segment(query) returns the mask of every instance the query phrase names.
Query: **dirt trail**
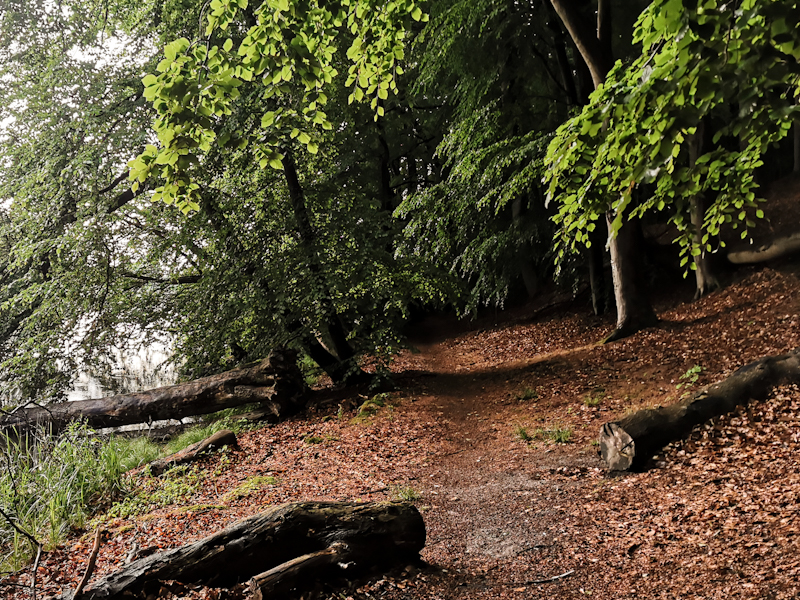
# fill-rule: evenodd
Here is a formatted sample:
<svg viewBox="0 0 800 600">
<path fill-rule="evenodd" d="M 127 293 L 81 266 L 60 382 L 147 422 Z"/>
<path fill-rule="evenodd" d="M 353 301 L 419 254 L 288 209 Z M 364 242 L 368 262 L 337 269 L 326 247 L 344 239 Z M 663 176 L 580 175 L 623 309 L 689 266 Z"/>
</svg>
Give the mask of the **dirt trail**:
<svg viewBox="0 0 800 600">
<path fill-rule="evenodd" d="M 564 574 L 579 567 L 570 557 L 576 552 L 575 526 L 561 504 L 574 494 L 584 495 L 592 474 L 599 478 L 601 465 L 593 450 L 560 447 L 550 444 L 533 448 L 514 436 L 515 407 L 520 401 L 514 397 L 514 376 L 536 364 L 586 351 L 582 348 L 486 368 L 474 369 L 481 356 L 470 352 L 457 352 L 440 342 L 419 344 L 415 362 L 425 366 L 429 374 L 418 388 L 422 395 L 414 410 L 430 410 L 443 426 L 448 447 L 423 474 L 420 481 L 428 530 L 428 543 L 422 555 L 429 564 L 443 566 L 448 598 L 494 598 L 520 594 L 539 581 Z M 584 473 L 582 480 L 570 480 L 552 473 Z M 554 581 L 546 583 L 551 587 L 561 585 Z"/>
<path fill-rule="evenodd" d="M 748 271 L 722 291 L 690 304 L 691 289 L 680 289 L 657 305 L 662 325 L 608 346 L 596 346 L 614 324 L 566 306 L 546 314 L 532 307 L 466 325 L 428 321 L 414 334 L 419 353 L 403 352 L 394 363 L 399 389 L 387 396 L 388 406 L 362 417 L 352 409 L 368 398 L 354 393 L 340 409 L 337 399 L 284 422 L 241 435 L 240 448 L 206 458 L 189 477 L 132 478 L 129 483 L 146 504 L 130 504 L 130 514 L 100 517 L 109 534 L 100 551 L 95 577 L 116 570 L 134 549 L 171 548 L 205 536 L 270 505 L 301 500 L 383 500 L 397 496 L 400 489 L 417 491 L 429 539 L 422 556 L 426 564 L 342 588 L 319 590 L 315 598 L 364 600 L 571 599 L 591 597 L 639 598 L 800 599 L 800 389 L 786 389 L 743 414 L 729 416 L 665 450 L 648 471 L 612 478 L 602 469 L 594 442 L 601 424 L 643 406 L 673 402 L 682 394 L 719 379 L 738 367 L 764 355 L 781 353 L 800 346 L 800 280 L 797 269 Z M 38 580 L 40 599 L 71 590 L 83 574 L 92 531 L 73 534 L 63 547 L 43 555 Z M 244 600 L 243 591 L 185 587 L 159 596 L 169 600 Z M 28 600 L 29 571 L 7 578 L 15 597 Z"/>
</svg>

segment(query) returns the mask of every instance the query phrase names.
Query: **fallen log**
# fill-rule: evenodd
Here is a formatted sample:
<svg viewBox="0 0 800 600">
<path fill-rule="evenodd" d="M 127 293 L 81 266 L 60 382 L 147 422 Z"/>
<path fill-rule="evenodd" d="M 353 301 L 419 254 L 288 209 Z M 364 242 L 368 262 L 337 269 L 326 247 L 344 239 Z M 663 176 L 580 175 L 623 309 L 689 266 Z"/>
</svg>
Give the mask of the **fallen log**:
<svg viewBox="0 0 800 600">
<path fill-rule="evenodd" d="M 165 580 L 174 580 L 184 584 L 199 584 L 217 587 L 227 587 L 256 578 L 250 585 L 263 598 L 284 598 L 287 592 L 341 574 L 343 569 L 348 573 L 357 573 L 373 567 L 388 568 L 417 560 L 425 542 L 425 527 L 420 513 L 411 504 L 394 502 L 360 503 L 305 502 L 281 505 L 239 522 L 202 540 L 136 560 L 99 580 L 83 591 L 81 600 L 98 600 L 134 595 Z"/>
<path fill-rule="evenodd" d="M 599 443 L 601 456 L 610 470 L 623 471 L 642 467 L 645 462 L 668 443 L 687 436 L 695 426 L 705 422 L 714 417 L 728 413 L 752 400 L 764 400 L 773 387 L 780 384 L 800 381 L 800 347 L 787 354 L 762 358 L 742 367 L 726 379 L 708 387 L 689 397 L 669 406 L 641 410 L 618 421 L 604 424 L 601 428 Z"/>
<path fill-rule="evenodd" d="M 267 359 L 252 365 L 184 383 L 136 393 L 22 409 L 4 417 L 0 422 L 3 427 L 26 427 L 32 424 L 46 425 L 54 431 L 62 430 L 71 421 L 82 420 L 95 429 L 114 427 L 207 414 L 224 409 L 251 403 L 258 403 L 272 414 L 275 421 L 299 412 L 304 406 L 305 385 L 293 353 L 289 351 L 273 351 Z"/>
<path fill-rule="evenodd" d="M 766 244 L 753 249 L 741 250 L 732 251 L 728 253 L 728 259 L 731 263 L 738 264 L 755 264 L 779 258 L 795 252 L 800 251 L 800 233 L 796 233 L 789 236 L 776 239 Z"/>
<path fill-rule="evenodd" d="M 171 467 L 191 462 L 212 450 L 226 446 L 232 447 L 237 445 L 237 439 L 235 433 L 227 429 L 216 432 L 211 436 L 170 455 L 149 463 L 146 468 L 149 468 L 151 474 L 155 476 L 159 476 Z"/>
</svg>

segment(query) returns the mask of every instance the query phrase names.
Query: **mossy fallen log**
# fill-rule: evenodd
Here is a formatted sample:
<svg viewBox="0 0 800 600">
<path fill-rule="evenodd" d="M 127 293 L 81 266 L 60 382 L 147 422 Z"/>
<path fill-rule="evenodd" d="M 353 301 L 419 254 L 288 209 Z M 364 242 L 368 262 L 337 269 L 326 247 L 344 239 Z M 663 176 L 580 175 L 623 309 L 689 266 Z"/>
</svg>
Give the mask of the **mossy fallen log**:
<svg viewBox="0 0 800 600">
<path fill-rule="evenodd" d="M 57 432 L 73 421 L 82 420 L 95 429 L 182 418 L 210 413 L 245 404 L 258 403 L 272 414 L 275 421 L 299 412 L 305 405 L 305 385 L 293 351 L 274 351 L 268 358 L 256 364 L 184 383 L 141 392 L 23 409 L 6 416 L 0 422 L 0 426 L 24 428 L 33 425 L 43 425 Z"/>
<path fill-rule="evenodd" d="M 686 437 L 694 427 L 714 417 L 729 413 L 752 400 L 764 400 L 774 386 L 800 381 L 800 347 L 787 354 L 762 358 L 742 367 L 725 380 L 712 385 L 689 397 L 669 406 L 641 410 L 617 421 L 604 424 L 601 428 L 599 442 L 601 455 L 609 470 L 625 471 L 642 467 L 644 463 L 669 442 Z"/>
<path fill-rule="evenodd" d="M 393 502 L 359 503 L 303 502 L 278 506 L 239 522 L 211 536 L 178 548 L 139 559 L 93 583 L 82 593 L 81 600 L 98 600 L 136 596 L 158 587 L 160 581 L 172 580 L 185 584 L 199 584 L 216 587 L 228 587 L 251 580 L 250 587 L 261 598 L 290 598 L 293 593 L 328 578 L 336 578 L 345 573 L 357 574 L 376 567 L 386 569 L 418 560 L 425 543 L 425 526 L 420 514 L 412 504 Z"/>
</svg>

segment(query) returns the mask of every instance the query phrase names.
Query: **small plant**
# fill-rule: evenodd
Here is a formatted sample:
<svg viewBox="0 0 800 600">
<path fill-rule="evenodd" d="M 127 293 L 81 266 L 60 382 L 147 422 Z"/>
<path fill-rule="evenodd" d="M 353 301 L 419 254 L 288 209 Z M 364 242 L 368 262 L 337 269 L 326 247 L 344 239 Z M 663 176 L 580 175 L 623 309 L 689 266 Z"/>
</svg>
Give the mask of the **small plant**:
<svg viewBox="0 0 800 600">
<path fill-rule="evenodd" d="M 603 397 L 597 396 L 587 395 L 584 399 L 584 404 L 588 407 L 595 407 L 599 405 Z"/>
<path fill-rule="evenodd" d="M 687 370 L 684 374 L 680 376 L 680 379 L 685 380 L 684 382 L 677 384 L 676 389 L 687 388 L 693 386 L 698 380 L 701 372 L 706 368 L 699 365 L 695 365 Z"/>
<path fill-rule="evenodd" d="M 395 485 L 390 487 L 390 493 L 393 500 L 412 502 L 421 499 L 421 494 L 411 486 L 405 485 Z"/>
<path fill-rule="evenodd" d="M 309 435 L 304 438 L 304 442 L 309 445 L 318 444 L 324 442 L 324 438 L 317 436 L 313 435 Z"/>
<path fill-rule="evenodd" d="M 568 443 L 572 436 L 572 430 L 568 428 L 556 428 L 548 431 L 548 438 L 557 443 Z"/>
<path fill-rule="evenodd" d="M 529 442 L 534 439 L 523 426 L 519 425 L 514 428 L 514 435 L 520 440 L 524 442 Z"/>
<path fill-rule="evenodd" d="M 225 504 L 227 504 L 234 500 L 248 496 L 252 493 L 268 486 L 276 485 L 278 481 L 274 476 L 254 476 L 249 478 L 225 494 L 222 499 Z"/>
<path fill-rule="evenodd" d="M 530 387 L 526 387 L 520 392 L 515 397 L 520 401 L 525 401 L 539 398 L 538 397 L 538 392 L 534 389 Z"/>
<path fill-rule="evenodd" d="M 537 429 L 534 433 L 534 438 L 536 439 L 549 440 L 555 443 L 568 443 L 572 436 L 572 430 L 565 427 L 558 426 L 548 429 Z"/>
<path fill-rule="evenodd" d="M 386 406 L 389 398 L 389 393 L 380 393 L 368 399 L 359 406 L 354 422 L 359 422 L 369 418 L 378 413 L 380 409 Z"/>
<path fill-rule="evenodd" d="M 584 404 L 589 407 L 594 407 L 599 405 L 605 396 L 605 389 L 601 387 L 596 388 L 584 398 Z"/>
<path fill-rule="evenodd" d="M 123 518 L 146 513 L 158 508 L 184 502 L 196 493 L 200 488 L 205 477 L 197 465 L 191 466 L 182 465 L 171 469 L 160 477 L 143 477 L 137 481 L 131 493 L 120 502 L 114 504 L 104 516 L 103 520 L 116 517 Z"/>
</svg>

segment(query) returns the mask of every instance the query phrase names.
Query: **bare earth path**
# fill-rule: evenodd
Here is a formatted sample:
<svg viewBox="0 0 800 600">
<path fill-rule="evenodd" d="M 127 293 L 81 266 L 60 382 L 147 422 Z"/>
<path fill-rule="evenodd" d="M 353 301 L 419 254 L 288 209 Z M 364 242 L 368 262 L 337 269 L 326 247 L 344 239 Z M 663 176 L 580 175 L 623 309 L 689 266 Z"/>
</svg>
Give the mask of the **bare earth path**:
<svg viewBox="0 0 800 600">
<path fill-rule="evenodd" d="M 317 589 L 316 598 L 408 600 L 530 598 L 799 598 L 800 590 L 800 390 L 782 388 L 770 400 L 699 430 L 689 441 L 669 447 L 647 471 L 613 478 L 602 469 L 594 443 L 600 425 L 639 407 L 675 401 L 685 391 L 710 383 L 761 356 L 800 347 L 800 281 L 794 268 L 748 272 L 724 290 L 692 304 L 689 290 L 680 290 L 657 305 L 662 325 L 606 347 L 596 345 L 612 324 L 587 315 L 584 307 L 537 312 L 535 306 L 461 326 L 430 320 L 414 333 L 419 353 L 404 352 L 394 364 L 399 388 L 376 414 L 357 416 L 352 408 L 368 398 L 359 396 L 241 436 L 240 448 L 210 457 L 190 471 L 158 480 L 134 475 L 128 485 L 149 500 L 110 512 L 43 558 L 37 580 L 39 599 L 73 589 L 83 572 L 96 522 L 109 531 L 98 558 L 96 578 L 119 567 L 129 557 L 182 544 L 207 535 L 268 505 L 295 500 L 379 500 L 418 492 L 429 538 L 422 556 L 426 564 L 359 583 L 345 590 Z M 243 598 L 243 591 L 164 585 L 157 597 L 222 600 Z M 28 585 L 30 570 L 6 579 L 11 585 Z M 13 597 L 30 598 L 27 587 L 5 587 Z"/>
</svg>

